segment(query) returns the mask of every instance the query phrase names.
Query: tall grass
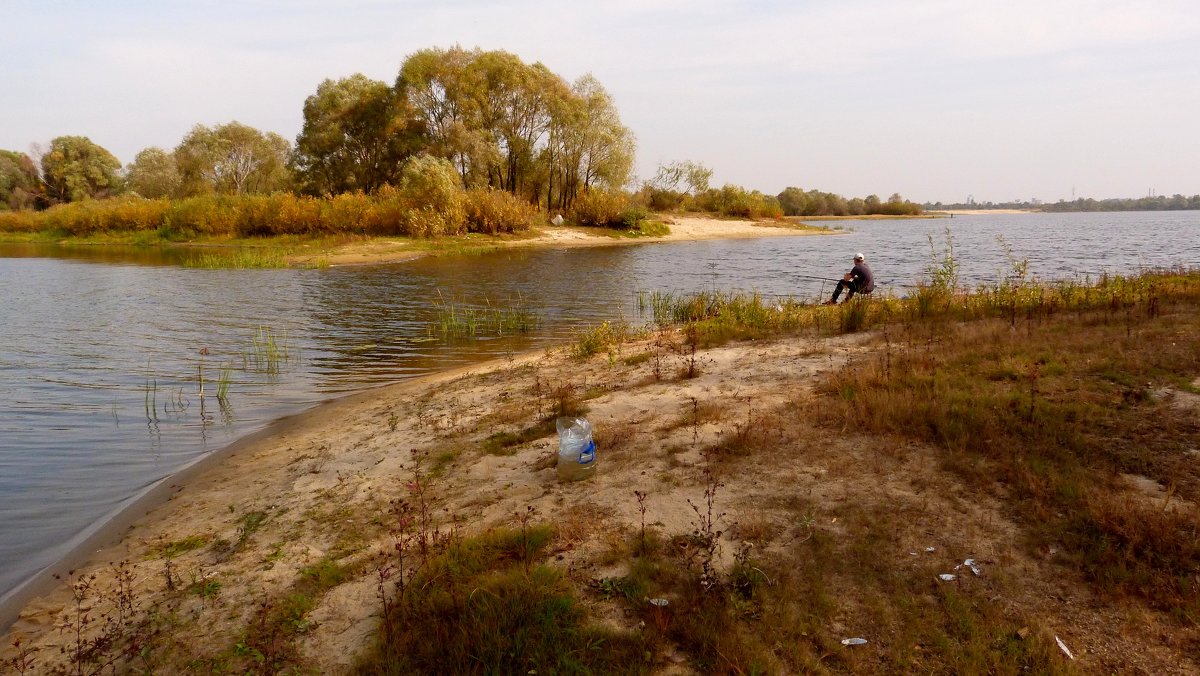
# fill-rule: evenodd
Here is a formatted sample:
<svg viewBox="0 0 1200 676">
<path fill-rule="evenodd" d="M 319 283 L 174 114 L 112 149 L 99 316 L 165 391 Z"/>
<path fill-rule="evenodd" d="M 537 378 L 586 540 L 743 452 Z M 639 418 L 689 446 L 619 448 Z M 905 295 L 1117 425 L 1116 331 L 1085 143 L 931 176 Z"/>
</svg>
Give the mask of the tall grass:
<svg viewBox="0 0 1200 676">
<path fill-rule="evenodd" d="M 246 249 L 237 249 L 228 252 L 216 253 L 205 253 L 185 261 L 183 266 L 206 269 L 264 269 L 283 268 L 288 266 L 287 258 L 282 252 L 274 250 Z"/>
<path fill-rule="evenodd" d="M 286 334 L 278 335 L 271 327 L 259 325 L 251 339 L 251 346 L 244 356 L 246 367 L 260 373 L 273 374 L 279 374 L 283 366 L 290 363 L 298 356 L 289 345 Z"/>
<path fill-rule="evenodd" d="M 901 315 L 903 304 L 900 300 L 883 295 L 869 300 L 861 297 L 834 307 L 821 306 L 791 298 L 768 299 L 756 293 L 705 291 L 687 294 L 657 291 L 639 292 L 637 303 L 638 313 L 660 327 L 685 324 L 693 325 L 701 345 L 719 344 L 732 339 L 749 339 L 807 330 L 825 333 L 848 333 L 868 329 Z"/>
<path fill-rule="evenodd" d="M 232 382 L 232 364 L 226 363 L 222 365 L 217 382 L 217 390 L 216 394 L 218 401 L 222 407 L 228 406 L 229 389 Z"/>
<path fill-rule="evenodd" d="M 438 300 L 433 301 L 435 319 L 430 333 L 436 333 L 444 339 L 457 339 L 487 336 L 502 336 L 530 332 L 536 328 L 539 320 L 537 314 L 528 308 L 523 297 L 518 294 L 508 305 L 494 305 L 486 298 L 482 307 L 443 299 L 439 290 Z"/>
</svg>

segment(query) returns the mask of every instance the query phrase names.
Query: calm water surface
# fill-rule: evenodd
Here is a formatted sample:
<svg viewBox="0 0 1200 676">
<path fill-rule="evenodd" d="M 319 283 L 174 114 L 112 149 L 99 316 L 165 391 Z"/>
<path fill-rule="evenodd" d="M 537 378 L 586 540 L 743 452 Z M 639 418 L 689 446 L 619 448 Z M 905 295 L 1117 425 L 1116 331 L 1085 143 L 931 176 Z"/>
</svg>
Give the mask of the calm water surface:
<svg viewBox="0 0 1200 676">
<path fill-rule="evenodd" d="M 1029 261 L 1031 274 L 1048 279 L 1134 272 L 1149 267 L 1200 266 L 1200 212 L 1165 213 L 975 216 L 933 221 L 848 221 L 835 224 L 847 232 L 829 237 L 787 237 L 545 251 L 514 251 L 452 259 L 425 259 L 397 265 L 307 270 L 204 270 L 179 267 L 181 253 L 0 246 L 0 597 L 55 560 L 144 490 L 187 464 L 278 418 L 342 393 L 560 341 L 581 326 L 620 316 L 637 322 L 635 298 L 638 290 L 738 289 L 815 299 L 829 292 L 832 283 L 849 265 L 854 251 L 865 252 L 883 289 L 902 295 L 931 261 L 929 236 L 940 253 L 950 230 L 965 284 L 994 281 L 1011 269 L 1009 254 Z M 471 305 L 524 303 L 541 321 L 533 334 L 449 342 L 431 334 L 435 301 Z M 269 365 L 255 360 L 254 338 L 265 326 L 288 357 Z M 215 394 L 222 371 L 229 375 L 228 404 L 222 407 Z"/>
</svg>

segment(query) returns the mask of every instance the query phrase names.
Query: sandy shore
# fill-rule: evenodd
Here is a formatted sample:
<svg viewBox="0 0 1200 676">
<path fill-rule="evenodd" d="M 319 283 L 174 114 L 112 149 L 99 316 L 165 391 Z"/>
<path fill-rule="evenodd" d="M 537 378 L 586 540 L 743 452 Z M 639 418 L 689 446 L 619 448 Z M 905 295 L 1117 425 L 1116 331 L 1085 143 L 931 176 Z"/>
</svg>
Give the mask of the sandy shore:
<svg viewBox="0 0 1200 676">
<path fill-rule="evenodd" d="M 90 554 L 73 579 L 94 575 L 93 590 L 111 587 L 121 569 L 131 572 L 137 607 L 171 617 L 155 640 L 152 659 L 163 674 L 233 659 L 263 604 L 288 597 L 306 568 L 332 559 L 359 572 L 321 597 L 289 644 L 304 672 L 349 674 L 380 622 L 375 557 L 390 548 L 391 501 L 412 498 L 413 481 L 420 476 L 439 524 L 469 534 L 512 524 L 531 506 L 537 519 L 556 525 L 555 561 L 581 589 L 594 580 L 624 574 L 606 551 L 635 532 L 641 518 L 633 491 L 647 493 L 645 522 L 666 535 L 692 532 L 706 486 L 704 448 L 755 429 L 773 452 L 734 457 L 725 468 L 716 502 L 720 515 L 722 567 L 745 542 L 756 542 L 760 555 L 785 552 L 817 532 L 836 541 L 858 538 L 862 514 L 897 514 L 892 543 L 873 565 L 921 570 L 952 567 L 969 555 L 983 566 L 983 574 L 961 583 L 983 586 L 982 594 L 1065 637 L 1084 670 L 1147 669 L 1146 673 L 1185 673 L 1200 667 L 1191 657 L 1141 638 L 1171 625 L 1159 616 L 1093 598 L 1086 585 L 1060 565 L 1017 547 L 1022 534 L 998 499 L 971 490 L 940 466 L 936 449 L 867 438 L 794 421 L 821 403 L 814 390 L 824 374 L 881 350 L 873 336 L 799 337 L 731 344 L 690 355 L 676 333 L 663 333 L 581 360 L 566 347 L 465 368 L 358 394 L 293 417 L 241 444 L 186 481 L 170 481 L 167 500 L 145 506 L 119 540 Z M 563 396 L 583 403 L 596 430 L 598 469 L 594 477 L 579 483 L 560 483 L 554 470 L 557 440 L 552 433 L 502 450 L 487 450 L 489 435 L 526 429 L 551 414 Z M 69 585 L 60 582 L 26 605 L 0 648 L 0 664 L 11 664 L 17 637 L 40 674 L 63 662 L 75 606 Z M 834 640 L 870 624 L 870 599 L 857 598 L 853 569 L 825 592 L 846 608 L 827 630 Z M 637 619 L 617 615 L 608 621 L 634 629 Z M 690 673 L 683 664 L 663 665 L 664 673 Z M 699 377 L 683 377 L 692 358 Z M 1137 633 L 1124 629 L 1136 613 Z"/>
<path fill-rule="evenodd" d="M 676 242 L 718 239 L 737 239 L 786 236 L 829 235 L 837 232 L 820 230 L 786 221 L 760 221 L 721 219 L 699 216 L 662 217 L 671 230 L 667 235 L 631 238 L 610 236 L 585 227 L 549 226 L 537 230 L 532 236 L 507 239 L 481 235 L 470 235 L 467 240 L 467 245 L 501 248 L 545 247 L 550 248 L 614 246 L 639 244 L 651 242 Z M 317 255 L 302 255 L 293 257 L 292 262 L 301 265 L 311 263 L 319 259 L 331 265 L 353 265 L 402 262 L 426 255 L 423 251 L 414 251 L 406 244 L 384 240 L 373 240 L 369 242 L 351 244 Z"/>
<path fill-rule="evenodd" d="M 862 338 L 786 342 L 711 350 L 702 356 L 705 376 L 679 382 L 682 359 L 673 338 L 658 348 L 648 341 L 623 347 L 626 356 L 658 349 L 668 374 L 658 382 L 651 359 L 631 367 L 599 356 L 582 363 L 564 348 L 437 374 L 347 397 L 284 421 L 231 449 L 196 475 L 168 483 L 168 500 L 146 508 L 119 538 L 78 563 L 80 575 L 98 575 L 97 589 L 112 583 L 118 563 L 134 572 L 140 604 L 166 604 L 174 595 L 177 616 L 185 618 L 166 661 L 177 665 L 225 650 L 239 640 L 260 599 L 286 594 L 303 569 L 336 550 L 367 559 L 388 546 L 388 531 L 380 521 L 391 501 L 409 496 L 405 486 L 418 470 L 438 476 L 430 481 L 441 513 L 468 533 L 513 523 L 513 515 L 533 505 L 539 518 L 556 523 L 566 542 L 559 560 L 585 579 L 603 572 L 594 560 L 607 539 L 626 531 L 638 520 L 631 490 L 647 491 L 653 522 L 670 532 L 687 532 L 694 515 L 687 502 L 702 500 L 698 447 L 722 434 L 721 416 L 694 429 L 680 425 L 692 401 L 723 399 L 767 412 L 785 406 L 794 393 L 784 384 L 805 381 L 862 350 Z M 375 577 L 369 572 L 336 588 L 311 615 L 315 630 L 305 635 L 300 651 L 319 673 L 345 673 L 368 643 L 378 618 Z M 554 469 L 556 438 L 539 438 L 506 454 L 490 455 L 477 450 L 491 432 L 523 428 L 546 415 L 564 390 L 574 397 L 588 396 L 589 419 L 596 428 L 601 470 L 585 483 L 560 483 Z M 72 607 L 71 589 L 59 582 L 26 605 L 5 640 L 5 648 L 18 636 L 40 660 L 56 661 L 70 637 L 59 631 Z M 739 478 L 728 493 L 739 501 L 724 508 L 731 521 L 753 506 L 745 498 L 765 491 L 781 467 L 762 467 Z M 167 590 L 164 551 L 189 540 L 200 544 L 169 558 L 180 588 L 199 581 L 219 581 L 220 595 L 213 601 Z M 827 471 L 793 465 L 786 471 L 800 482 Z M 248 513 L 262 519 L 251 535 L 245 535 Z"/>
</svg>

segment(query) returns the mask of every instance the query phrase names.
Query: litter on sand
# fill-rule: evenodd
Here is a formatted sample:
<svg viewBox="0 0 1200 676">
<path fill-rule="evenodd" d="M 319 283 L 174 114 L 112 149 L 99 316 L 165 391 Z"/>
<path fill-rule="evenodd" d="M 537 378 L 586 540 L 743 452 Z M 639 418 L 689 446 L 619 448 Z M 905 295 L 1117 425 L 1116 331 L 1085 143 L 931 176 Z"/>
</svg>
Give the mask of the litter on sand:
<svg viewBox="0 0 1200 676">
<path fill-rule="evenodd" d="M 668 605 L 669 601 L 664 598 L 653 598 L 648 600 L 648 602 L 653 605 L 659 607 L 664 607 Z"/>
<path fill-rule="evenodd" d="M 943 573 L 938 576 L 940 580 L 945 581 L 953 581 L 956 577 L 956 575 Z"/>
<path fill-rule="evenodd" d="M 1055 638 L 1058 646 L 1069 659 L 1074 660 L 1074 656 L 1061 639 L 1056 635 Z"/>
<path fill-rule="evenodd" d="M 925 552 L 930 553 L 936 551 L 935 547 L 931 546 L 924 549 Z"/>
<path fill-rule="evenodd" d="M 842 640 L 841 643 L 848 646 L 863 645 L 867 643 L 867 639 L 856 637 L 852 638 L 847 638 Z"/>
<path fill-rule="evenodd" d="M 975 576 L 979 576 L 981 574 L 980 569 L 973 558 L 969 558 L 964 560 L 962 564 L 957 565 L 954 569 L 957 570 L 962 567 L 965 566 L 969 568 Z"/>
</svg>

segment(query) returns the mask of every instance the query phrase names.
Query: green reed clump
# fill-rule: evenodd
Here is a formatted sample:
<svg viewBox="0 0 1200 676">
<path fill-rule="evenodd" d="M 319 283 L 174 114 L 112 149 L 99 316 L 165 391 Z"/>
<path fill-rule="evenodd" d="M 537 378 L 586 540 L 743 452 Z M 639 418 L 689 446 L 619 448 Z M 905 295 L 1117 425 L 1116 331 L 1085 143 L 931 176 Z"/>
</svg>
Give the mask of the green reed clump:
<svg viewBox="0 0 1200 676">
<path fill-rule="evenodd" d="M 232 382 L 232 364 L 227 363 L 222 365 L 217 382 L 217 390 L 216 395 L 219 403 L 223 407 L 228 406 L 228 401 L 229 389 Z"/>
<path fill-rule="evenodd" d="M 286 334 L 279 335 L 269 326 L 259 326 L 251 339 L 251 349 L 243 356 L 247 368 L 261 373 L 272 374 L 278 374 L 283 366 L 291 362 L 295 357 L 295 353 L 289 346 Z"/>
<path fill-rule="evenodd" d="M 678 325 L 694 325 L 702 345 L 707 346 L 735 339 L 750 339 L 804 330 L 851 332 L 866 329 L 897 314 L 897 299 L 882 295 L 869 301 L 860 297 L 836 307 L 827 307 L 802 302 L 793 298 L 768 299 L 756 293 L 705 291 L 689 294 L 655 291 L 643 292 L 638 295 L 638 311 L 659 326 Z"/>
<path fill-rule="evenodd" d="M 518 295 L 508 305 L 494 305 L 486 298 L 482 307 L 464 304 L 443 300 L 439 290 L 439 299 L 433 302 L 435 319 L 433 331 L 445 339 L 473 338 L 483 336 L 502 336 L 529 332 L 537 328 L 538 315 L 527 306 L 522 296 Z"/>
<path fill-rule="evenodd" d="M 188 267 L 207 269 L 267 269 L 284 268 L 288 266 L 287 259 L 282 252 L 275 250 L 247 249 L 237 249 L 229 252 L 219 253 L 205 253 L 185 261 L 183 266 Z"/>
</svg>

